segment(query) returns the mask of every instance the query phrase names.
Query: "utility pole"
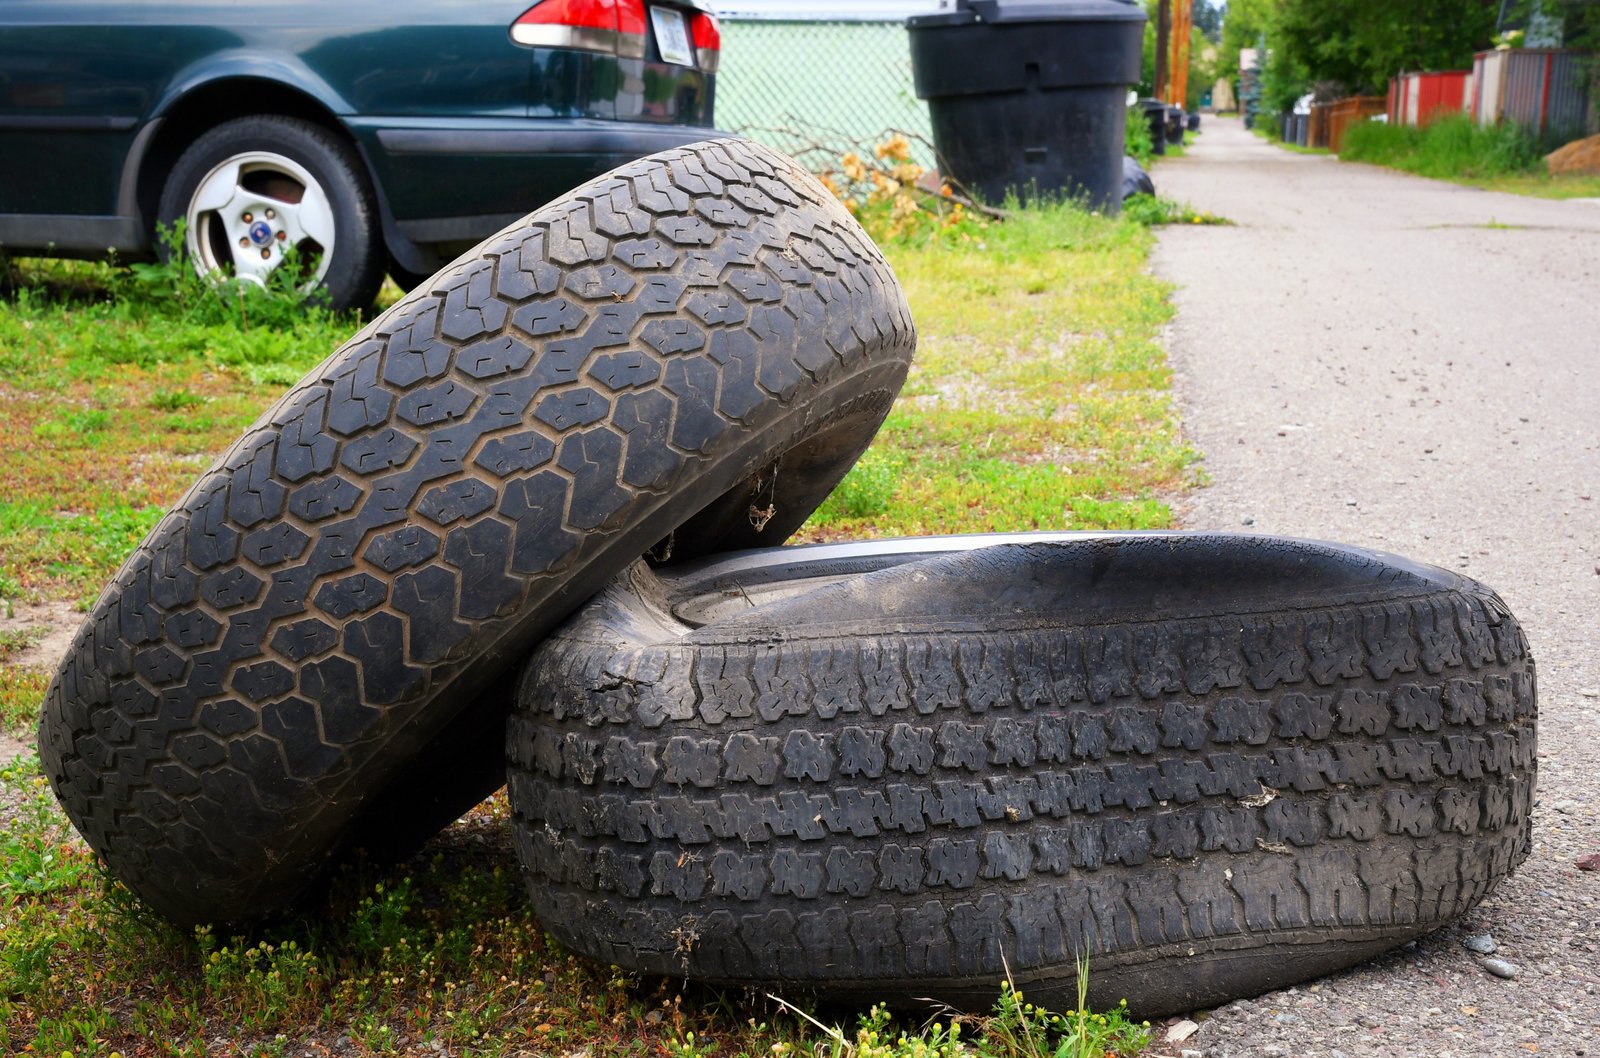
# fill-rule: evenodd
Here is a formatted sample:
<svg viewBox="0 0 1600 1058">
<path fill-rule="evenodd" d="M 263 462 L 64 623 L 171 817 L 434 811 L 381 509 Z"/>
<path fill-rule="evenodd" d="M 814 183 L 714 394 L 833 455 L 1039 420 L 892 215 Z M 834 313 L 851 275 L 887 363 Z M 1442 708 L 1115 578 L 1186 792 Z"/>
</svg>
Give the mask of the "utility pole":
<svg viewBox="0 0 1600 1058">
<path fill-rule="evenodd" d="M 1171 29 L 1171 8 L 1172 0 L 1159 0 L 1157 16 L 1157 32 L 1153 92 L 1155 98 L 1164 102 L 1168 101 L 1170 83 L 1169 48 Z"/>
<path fill-rule="evenodd" d="M 1180 106 L 1186 106 L 1191 36 L 1193 21 L 1193 0 L 1165 0 L 1173 5 L 1170 16 L 1171 54 L 1168 66 L 1169 93 L 1166 98 L 1167 102 Z"/>
</svg>

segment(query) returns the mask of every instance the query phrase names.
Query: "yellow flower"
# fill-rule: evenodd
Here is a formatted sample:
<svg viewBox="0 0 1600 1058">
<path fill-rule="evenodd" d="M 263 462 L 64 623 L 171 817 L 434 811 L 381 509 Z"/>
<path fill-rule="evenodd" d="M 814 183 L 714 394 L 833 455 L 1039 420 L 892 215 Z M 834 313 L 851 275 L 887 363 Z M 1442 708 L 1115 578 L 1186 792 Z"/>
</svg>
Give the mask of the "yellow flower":
<svg viewBox="0 0 1600 1058">
<path fill-rule="evenodd" d="M 867 171 L 861 160 L 853 151 L 844 155 L 841 160 L 841 165 L 847 177 L 854 182 L 864 179 Z"/>
<path fill-rule="evenodd" d="M 875 147 L 875 154 L 881 159 L 889 159 L 902 162 L 908 160 L 910 155 L 910 145 L 908 139 L 902 134 L 897 133 L 888 140 Z"/>
</svg>

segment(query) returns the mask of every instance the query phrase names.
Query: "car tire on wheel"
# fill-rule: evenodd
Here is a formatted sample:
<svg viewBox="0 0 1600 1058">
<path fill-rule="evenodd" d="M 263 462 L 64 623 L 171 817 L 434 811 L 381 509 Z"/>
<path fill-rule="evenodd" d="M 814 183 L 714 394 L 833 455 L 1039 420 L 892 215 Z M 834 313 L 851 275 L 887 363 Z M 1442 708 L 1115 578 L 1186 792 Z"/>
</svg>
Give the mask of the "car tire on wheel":
<svg viewBox="0 0 1600 1058">
<path fill-rule="evenodd" d="M 283 263 L 288 246 L 296 248 L 303 290 L 324 290 L 329 307 L 340 310 L 370 306 L 382 281 L 388 256 L 382 241 L 376 199 L 358 156 L 340 136 L 315 123 L 289 116 L 261 115 L 230 120 L 205 132 L 178 158 L 163 187 L 158 213 L 164 225 L 185 224 L 185 250 L 201 275 L 226 275 L 262 285 Z"/>
<path fill-rule="evenodd" d="M 1092 1003 L 1150 1017 L 1208 1006 L 1324 975 L 1435 929 L 1479 902 L 1527 855 L 1536 760 L 1534 667 L 1518 624 L 1494 593 L 1463 576 L 1357 548 L 1294 540 L 1190 534 L 1090 534 L 973 549 L 983 538 L 779 548 L 657 573 L 637 564 L 543 642 L 525 668 L 509 741 L 513 836 L 537 916 L 562 945 L 623 969 L 801 994 L 987 1009 L 1007 976 L 1036 1004 L 1076 1009 L 1076 960 L 1087 958 Z"/>
<path fill-rule="evenodd" d="M 631 562 L 667 539 L 675 556 L 787 538 L 847 472 L 886 416 L 907 371 L 916 339 L 903 294 L 879 251 L 831 192 L 788 158 L 742 140 L 665 150 L 589 182 L 487 240 L 381 315 L 285 395 L 167 514 L 103 591 L 47 694 L 40 726 L 40 762 L 70 818 L 119 879 L 177 923 L 241 921 L 284 907 L 345 851 L 408 852 L 503 783 L 515 670 L 538 639 Z"/>
</svg>

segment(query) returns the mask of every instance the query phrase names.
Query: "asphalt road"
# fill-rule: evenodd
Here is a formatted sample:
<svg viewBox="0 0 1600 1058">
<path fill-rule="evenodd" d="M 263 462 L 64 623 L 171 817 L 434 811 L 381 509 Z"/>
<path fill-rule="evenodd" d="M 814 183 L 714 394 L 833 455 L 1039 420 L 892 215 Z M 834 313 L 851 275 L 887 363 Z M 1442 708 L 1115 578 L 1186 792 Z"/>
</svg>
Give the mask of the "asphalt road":
<svg viewBox="0 0 1600 1058">
<path fill-rule="evenodd" d="M 1520 871 L 1465 919 L 1393 955 L 1310 986 L 1221 1009 L 1181 1046 L 1207 1055 L 1429 1056 L 1600 1055 L 1600 872 L 1578 871 L 1578 858 L 1600 852 L 1600 313 L 1600 201 L 1556 202 L 1485 192 L 1269 146 L 1232 120 L 1209 119 L 1187 156 L 1155 167 L 1159 194 L 1229 218 L 1236 226 L 1169 228 L 1161 234 L 1155 269 L 1176 285 L 1177 318 L 1168 340 L 1186 426 L 1210 478 L 1181 515 L 1186 528 L 1284 533 L 1372 546 L 1466 572 L 1498 590 L 1523 623 L 1539 667 L 1540 742 L 1534 850 Z M 1487 931 L 1521 974 L 1511 981 L 1489 975 L 1461 941 Z"/>
</svg>

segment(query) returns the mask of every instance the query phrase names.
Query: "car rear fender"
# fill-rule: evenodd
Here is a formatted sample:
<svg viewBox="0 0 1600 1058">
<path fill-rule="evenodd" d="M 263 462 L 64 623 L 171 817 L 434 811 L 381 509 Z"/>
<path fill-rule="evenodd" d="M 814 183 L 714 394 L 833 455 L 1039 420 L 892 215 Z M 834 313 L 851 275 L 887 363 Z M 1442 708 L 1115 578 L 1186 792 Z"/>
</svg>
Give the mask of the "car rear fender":
<svg viewBox="0 0 1600 1058">
<path fill-rule="evenodd" d="M 142 231 L 152 232 L 162 188 L 168 172 L 184 149 L 208 129 L 233 118 L 263 113 L 280 113 L 312 120 L 347 138 L 361 153 L 343 118 L 354 111 L 347 101 L 325 81 L 293 56 L 238 48 L 205 57 L 172 77 L 151 109 L 123 167 L 118 200 L 118 213 L 139 218 Z M 370 162 L 363 154 L 363 163 L 372 179 Z"/>
<path fill-rule="evenodd" d="M 306 96 L 331 114 L 340 116 L 354 113 L 354 108 L 331 85 L 296 56 L 275 52 L 246 48 L 238 48 L 211 53 L 180 71 L 171 80 L 151 113 L 150 117 L 164 117 L 183 99 L 205 86 L 232 79 L 273 82 Z"/>
</svg>

